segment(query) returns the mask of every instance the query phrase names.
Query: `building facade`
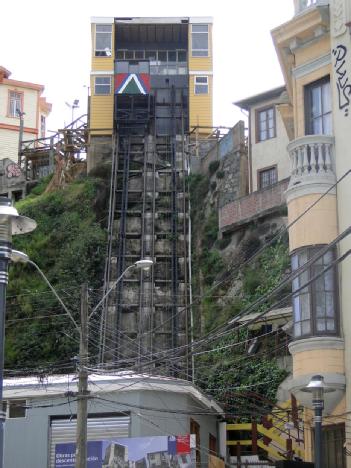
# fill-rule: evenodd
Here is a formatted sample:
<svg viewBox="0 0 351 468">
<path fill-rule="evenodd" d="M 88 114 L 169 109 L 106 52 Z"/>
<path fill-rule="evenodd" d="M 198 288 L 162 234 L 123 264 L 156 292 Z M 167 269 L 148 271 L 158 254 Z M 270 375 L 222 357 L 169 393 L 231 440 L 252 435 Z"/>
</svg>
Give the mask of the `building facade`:
<svg viewBox="0 0 351 468">
<path fill-rule="evenodd" d="M 188 146 L 190 129 L 196 125 L 198 133 L 212 127 L 212 18 L 182 18 L 92 18 L 92 61 L 90 115 L 90 143 L 88 155 L 88 171 L 95 166 L 112 161 L 108 229 L 109 234 L 105 273 L 105 291 L 132 264 L 140 258 L 150 258 L 155 262 L 150 271 L 125 276 L 104 306 L 100 337 L 101 361 L 118 363 L 121 367 L 137 361 L 141 367 L 148 362 L 160 372 L 191 378 L 190 361 L 185 355 L 189 344 L 190 310 L 189 203 L 187 197 L 186 177 L 189 169 Z M 173 363 L 164 352 L 178 347 L 184 351 Z"/>
<path fill-rule="evenodd" d="M 258 222 L 264 231 L 271 233 L 284 224 L 286 202 L 285 201 L 285 191 L 288 185 L 290 174 L 290 163 L 287 150 L 291 128 L 291 123 L 287 126 L 282 117 L 282 113 L 288 105 L 288 97 L 285 85 L 238 101 L 234 104 L 248 113 L 247 157 L 246 170 L 241 169 L 241 172 L 247 174 L 247 188 L 245 193 L 236 193 L 232 198 L 225 196 L 219 206 L 219 228 L 222 236 L 227 236 L 236 231 L 249 229 L 251 225 Z"/>
<path fill-rule="evenodd" d="M 289 236 L 292 270 L 298 272 L 293 284 L 294 296 L 293 300 L 294 330 L 290 351 L 293 357 L 293 374 L 287 385 L 301 403 L 311 408 L 311 397 L 301 391 L 309 382 L 313 375 L 322 375 L 333 392 L 325 395 L 324 440 L 323 462 L 325 467 L 340 467 L 351 466 L 350 447 L 350 351 L 351 325 L 349 312 L 351 263 L 349 258 L 342 256 L 350 249 L 350 239 L 345 230 L 350 227 L 351 216 L 348 204 L 351 198 L 351 183 L 346 174 L 349 169 L 351 118 L 349 110 L 351 90 L 351 49 L 350 31 L 351 5 L 350 0 L 314 0 L 307 1 L 295 0 L 295 15 L 291 20 L 273 30 L 272 35 L 285 80 L 289 103 L 282 117 L 286 126 L 293 124 L 293 134 L 287 147 L 291 164 L 291 178 L 286 194 L 287 199 L 289 223 L 299 218 L 289 230 Z M 305 447 L 307 460 L 313 460 L 313 417 L 307 410 L 305 420 Z"/>
<path fill-rule="evenodd" d="M 15 199 L 21 198 L 24 190 L 24 176 L 19 166 L 19 149 L 20 141 L 37 139 L 45 137 L 46 125 L 46 120 L 51 111 L 51 106 L 42 95 L 45 86 L 27 82 L 15 80 L 10 78 L 11 72 L 0 66 L 0 160 L 2 161 L 3 169 L 2 180 L 0 184 L 0 193 Z"/>
<path fill-rule="evenodd" d="M 191 384 L 180 380 L 127 374 L 123 375 L 91 375 L 89 379 L 90 400 L 88 404 L 87 441 L 112 441 L 120 438 L 183 435 L 192 433 L 196 435 L 195 449 L 197 461 L 202 464 L 207 464 L 210 450 L 213 455 L 218 453 L 220 443 L 217 423 L 217 419 L 222 410 L 215 402 L 209 399 Z M 29 468 L 55 468 L 63 463 L 55 465 L 55 452 L 56 444 L 65 444 L 76 443 L 76 403 L 77 381 L 74 375 L 64 376 L 52 376 L 44 381 L 34 377 L 4 380 L 4 400 L 6 404 L 4 467 L 15 468 L 22 466 Z"/>
<path fill-rule="evenodd" d="M 150 112 L 154 112 L 157 122 L 157 133 L 167 133 L 167 129 L 162 126 L 162 122 L 169 118 L 162 107 L 165 100 L 171 100 L 166 95 L 174 88 L 178 89 L 177 94 L 181 93 L 182 106 L 184 110 L 182 125 L 185 133 L 197 127 L 200 134 L 207 134 L 212 127 L 213 75 L 212 18 L 204 17 L 125 18 L 93 17 L 91 21 L 91 33 L 92 37 L 90 118 L 91 140 L 92 147 L 88 157 L 88 171 L 105 157 L 109 158 L 111 153 L 111 137 L 114 131 L 119 107 L 124 107 L 123 99 L 117 104 L 116 96 L 135 94 L 152 95 Z"/>
</svg>

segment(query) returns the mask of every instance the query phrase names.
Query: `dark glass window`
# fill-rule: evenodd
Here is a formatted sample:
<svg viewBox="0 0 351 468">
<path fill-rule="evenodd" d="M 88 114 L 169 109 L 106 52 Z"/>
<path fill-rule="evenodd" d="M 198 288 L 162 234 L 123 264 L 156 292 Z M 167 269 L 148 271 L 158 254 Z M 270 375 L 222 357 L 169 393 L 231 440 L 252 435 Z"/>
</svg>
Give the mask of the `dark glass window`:
<svg viewBox="0 0 351 468">
<path fill-rule="evenodd" d="M 130 60 L 134 59 L 134 51 L 128 50 L 126 50 L 125 53 L 125 58 L 126 60 Z"/>
<path fill-rule="evenodd" d="M 332 115 L 331 92 L 329 77 L 317 81 L 306 86 L 305 87 L 305 130 L 306 134 L 332 134 Z"/>
<path fill-rule="evenodd" d="M 177 54 L 178 56 L 178 62 L 186 62 L 187 58 L 187 54 L 185 50 L 178 50 Z"/>
<path fill-rule="evenodd" d="M 265 169 L 259 171 L 259 178 L 258 183 L 259 189 L 262 189 L 269 186 L 273 185 L 278 182 L 277 181 L 277 170 L 276 166 L 273 167 Z"/>
<path fill-rule="evenodd" d="M 8 417 L 11 418 L 24 418 L 26 415 L 26 400 L 12 400 L 8 402 L 9 407 L 8 412 Z"/>
<path fill-rule="evenodd" d="M 270 107 L 262 110 L 257 111 L 257 141 L 264 141 L 268 139 L 274 138 L 276 133 L 275 130 L 275 115 L 274 108 Z"/>
<path fill-rule="evenodd" d="M 176 62 L 176 51 L 168 51 L 168 61 L 171 62 Z"/>
<path fill-rule="evenodd" d="M 144 59 L 144 51 L 135 51 L 135 59 Z"/>
<path fill-rule="evenodd" d="M 293 296 L 294 330 L 294 334 L 295 338 L 314 335 L 338 335 L 338 316 L 337 305 L 336 268 L 332 267 L 320 277 Z M 293 292 L 298 289 L 322 271 L 333 262 L 335 255 L 334 250 L 330 250 L 306 269 L 296 278 L 293 280 L 292 287 Z M 292 255 L 292 269 L 293 271 L 305 265 L 318 251 L 321 247 L 312 247 L 300 249 Z"/>
<path fill-rule="evenodd" d="M 145 58 L 151 60 L 156 60 L 157 54 L 157 52 L 155 51 L 145 51 Z"/>
<path fill-rule="evenodd" d="M 167 51 L 158 51 L 158 59 L 159 61 L 166 62 L 167 60 Z"/>
</svg>

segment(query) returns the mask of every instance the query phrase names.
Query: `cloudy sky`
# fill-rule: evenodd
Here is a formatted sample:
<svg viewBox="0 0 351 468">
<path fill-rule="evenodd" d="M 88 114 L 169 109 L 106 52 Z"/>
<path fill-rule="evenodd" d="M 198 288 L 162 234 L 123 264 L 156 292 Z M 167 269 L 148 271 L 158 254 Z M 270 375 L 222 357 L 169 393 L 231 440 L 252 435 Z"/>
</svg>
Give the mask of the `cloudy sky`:
<svg viewBox="0 0 351 468">
<path fill-rule="evenodd" d="M 270 30 L 291 18 L 293 14 L 293 0 L 148 0 L 136 0 L 125 2 L 113 0 L 33 0 L 14 4 L 7 2 L 1 7 L 2 11 L 0 18 L 0 41 L 1 47 L 0 64 L 12 72 L 12 78 L 45 85 L 45 96 L 53 105 L 52 115 L 48 123 L 48 129 L 55 130 L 71 120 L 71 111 L 65 102 L 72 103 L 74 99 L 79 99 L 81 106 L 76 112 L 76 116 L 86 111 L 87 87 L 89 81 L 91 44 L 90 33 L 90 17 L 98 16 L 214 16 L 214 124 L 230 126 L 241 118 L 240 111 L 233 106 L 232 102 L 283 84 L 283 80 L 270 35 Z"/>
</svg>

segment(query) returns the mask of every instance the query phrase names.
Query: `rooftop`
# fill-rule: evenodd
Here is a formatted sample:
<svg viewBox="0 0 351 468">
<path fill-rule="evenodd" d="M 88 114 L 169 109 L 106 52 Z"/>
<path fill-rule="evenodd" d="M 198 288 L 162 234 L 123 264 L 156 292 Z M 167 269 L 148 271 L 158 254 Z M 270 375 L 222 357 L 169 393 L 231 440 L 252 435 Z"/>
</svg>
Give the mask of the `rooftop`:
<svg viewBox="0 0 351 468">
<path fill-rule="evenodd" d="M 245 110 L 249 110 L 250 107 L 261 102 L 267 101 L 273 99 L 280 97 L 282 93 L 286 92 L 286 87 L 284 85 L 279 87 L 263 92 L 253 96 L 251 96 L 235 102 L 233 104 Z"/>
</svg>

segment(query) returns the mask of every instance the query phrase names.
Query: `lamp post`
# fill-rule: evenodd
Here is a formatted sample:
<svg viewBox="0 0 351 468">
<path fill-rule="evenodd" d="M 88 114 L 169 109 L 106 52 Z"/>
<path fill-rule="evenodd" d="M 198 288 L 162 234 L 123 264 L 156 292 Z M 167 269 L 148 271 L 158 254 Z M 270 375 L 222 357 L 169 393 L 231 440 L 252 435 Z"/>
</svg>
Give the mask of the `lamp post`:
<svg viewBox="0 0 351 468">
<path fill-rule="evenodd" d="M 74 110 L 77 108 L 79 108 L 79 99 L 75 99 L 72 104 L 65 102 L 65 103 L 71 110 L 72 120 L 72 124 L 74 120 Z"/>
<path fill-rule="evenodd" d="M 153 260 L 147 259 L 142 259 L 127 267 L 124 271 L 103 296 L 99 302 L 94 308 L 88 316 L 88 301 L 87 286 L 82 284 L 81 295 L 81 324 L 79 326 L 45 275 L 37 264 L 29 259 L 28 255 L 22 252 L 16 250 L 12 250 L 10 259 L 15 262 L 28 263 L 34 266 L 38 271 L 62 306 L 65 311 L 75 326 L 79 333 L 80 338 L 79 357 L 78 385 L 77 404 L 77 420 L 76 443 L 76 457 L 75 468 L 86 468 L 87 464 L 87 399 L 89 394 L 88 387 L 88 373 L 86 369 L 88 358 L 88 324 L 90 319 L 129 270 L 136 268 L 137 269 L 147 270 L 154 264 Z"/>
<path fill-rule="evenodd" d="M 316 375 L 311 378 L 309 384 L 304 388 L 300 390 L 311 393 L 312 395 L 312 404 L 314 411 L 314 428 L 315 432 L 314 437 L 315 446 L 314 448 L 315 468 L 322 468 L 322 415 L 324 407 L 324 394 L 334 391 L 334 389 L 327 386 L 324 381 L 324 377 L 321 375 Z"/>
<path fill-rule="evenodd" d="M 0 404 L 2 404 L 3 396 L 3 382 L 4 360 L 5 323 L 6 305 L 6 289 L 8 282 L 8 265 L 10 260 L 12 249 L 12 235 L 18 234 L 22 234 L 30 232 L 36 228 L 36 222 L 33 220 L 24 216 L 20 216 L 15 208 L 11 204 L 11 200 L 5 197 L 0 197 Z M 5 414 L 1 407 L 0 416 L 0 468 L 3 468 L 4 442 L 4 432 Z"/>
</svg>

